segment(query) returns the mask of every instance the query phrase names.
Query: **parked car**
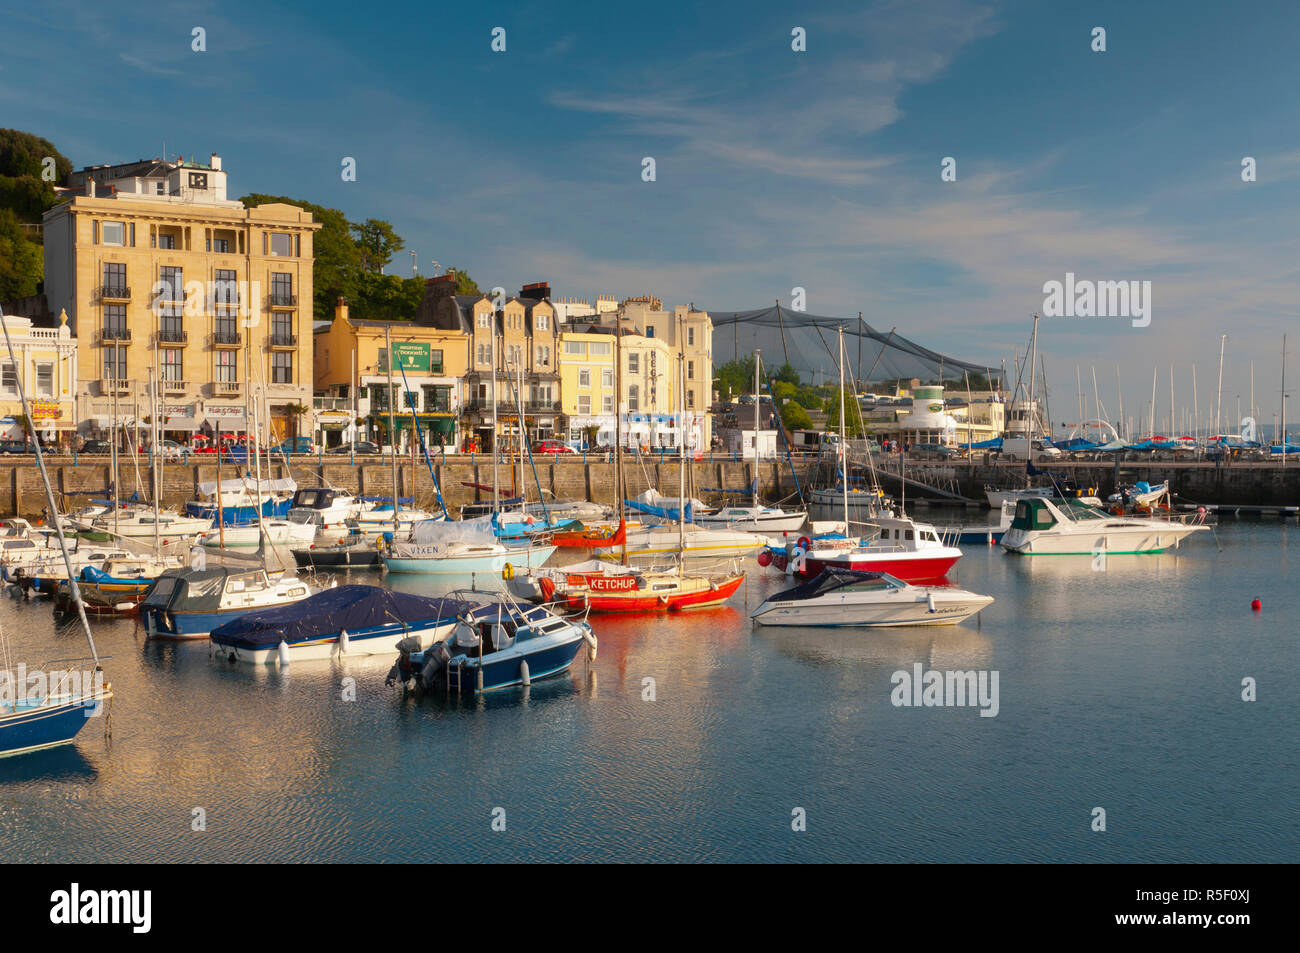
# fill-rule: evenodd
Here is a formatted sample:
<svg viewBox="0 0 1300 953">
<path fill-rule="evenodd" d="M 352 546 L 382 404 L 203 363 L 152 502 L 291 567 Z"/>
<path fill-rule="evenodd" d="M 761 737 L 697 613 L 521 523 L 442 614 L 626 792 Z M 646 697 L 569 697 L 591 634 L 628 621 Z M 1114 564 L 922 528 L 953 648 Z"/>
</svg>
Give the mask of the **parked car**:
<svg viewBox="0 0 1300 953">
<path fill-rule="evenodd" d="M 22 441 L 4 441 L 0 443 L 0 454 L 24 454 L 33 452 L 31 445 Z"/>
<path fill-rule="evenodd" d="M 940 444 L 932 443 L 914 444 L 910 449 L 913 454 L 926 454 L 943 457 L 950 457 L 956 455 L 956 451 L 951 447 Z"/>
<path fill-rule="evenodd" d="M 271 449 L 271 454 L 306 454 L 315 453 L 316 449 L 310 437 L 298 437 L 286 440 Z"/>
<path fill-rule="evenodd" d="M 380 447 L 371 441 L 359 441 L 353 444 L 344 444 L 330 449 L 326 453 L 333 454 L 343 454 L 354 453 L 358 455 L 376 455 L 380 453 Z"/>
<path fill-rule="evenodd" d="M 112 449 L 110 442 L 103 440 L 87 440 L 82 446 L 79 452 L 83 454 L 111 454 Z"/>
<path fill-rule="evenodd" d="M 533 453 L 544 454 L 576 454 L 576 451 L 571 447 L 558 440 L 544 440 L 533 446 Z"/>
</svg>

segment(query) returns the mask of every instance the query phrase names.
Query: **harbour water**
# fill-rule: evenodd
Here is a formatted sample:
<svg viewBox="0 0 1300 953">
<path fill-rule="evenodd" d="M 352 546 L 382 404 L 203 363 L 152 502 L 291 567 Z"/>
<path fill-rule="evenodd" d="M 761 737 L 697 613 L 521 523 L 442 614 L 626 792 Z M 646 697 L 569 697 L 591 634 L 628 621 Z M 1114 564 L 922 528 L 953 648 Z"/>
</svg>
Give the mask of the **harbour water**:
<svg viewBox="0 0 1300 953">
<path fill-rule="evenodd" d="M 102 720 L 92 721 L 70 747 L 0 761 L 0 856 L 6 861 L 799 861 L 1294 862 L 1300 828 L 1296 626 L 1300 605 L 1292 559 L 1300 531 L 1284 524 L 1229 524 L 1165 556 L 1113 558 L 1098 572 L 1089 557 L 1015 558 L 995 547 L 967 546 L 952 581 L 997 599 L 979 618 L 957 627 L 868 631 L 753 628 L 746 613 L 788 580 L 750 562 L 748 583 L 725 607 L 659 618 L 592 617 L 600 648 L 594 664 L 582 653 L 569 675 L 475 699 L 416 699 L 383 685 L 390 657 L 251 668 L 209 658 L 207 644 L 147 644 L 132 620 L 91 621 L 114 689 L 109 741 Z M 997 717 L 982 717 L 975 707 L 900 707 L 891 703 L 892 675 L 922 668 L 998 672 Z M 3 599 L 0 616 L 15 664 L 85 654 L 77 628 L 54 625 L 48 602 Z M 398 588 L 434 595 L 448 584 L 427 577 L 387 577 Z M 1258 683 L 1258 701 L 1242 701 L 1244 678 Z M 1106 831 L 1092 830 L 1095 807 L 1106 809 Z M 348 581 L 376 582 L 379 574 L 352 573 Z M 791 829 L 801 807 L 807 830 Z"/>
</svg>

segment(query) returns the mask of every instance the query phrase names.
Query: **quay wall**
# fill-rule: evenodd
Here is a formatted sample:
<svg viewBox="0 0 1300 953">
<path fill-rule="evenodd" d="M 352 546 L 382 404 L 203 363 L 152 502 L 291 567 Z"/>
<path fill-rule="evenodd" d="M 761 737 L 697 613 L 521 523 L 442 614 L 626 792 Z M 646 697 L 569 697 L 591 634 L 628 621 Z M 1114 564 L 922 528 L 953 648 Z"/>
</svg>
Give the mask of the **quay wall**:
<svg viewBox="0 0 1300 953">
<path fill-rule="evenodd" d="M 1277 462 L 1124 461 L 1119 464 L 1070 460 L 1045 466 L 1105 495 L 1118 483 L 1170 481 L 1181 502 L 1262 507 L 1300 505 L 1300 464 L 1300 459 L 1283 467 Z M 392 464 L 375 456 L 350 462 L 305 456 L 271 466 L 264 476 L 291 476 L 300 486 L 331 485 L 364 495 L 391 496 Z M 1024 486 L 1024 465 L 978 461 L 935 462 L 907 460 L 905 476 L 956 496 L 983 503 L 985 487 Z M 538 461 L 537 477 L 554 498 L 614 503 L 614 468 L 612 463 L 570 458 Z M 84 456 L 52 456 L 46 459 L 58 507 L 68 510 L 108 493 L 112 481 L 107 458 Z M 0 458 L 0 515 L 39 516 L 47 506 L 38 470 L 31 458 Z M 464 503 L 491 496 L 464 484 L 492 485 L 492 461 L 461 455 L 433 465 L 453 517 Z M 689 464 L 696 496 L 712 488 L 747 489 L 755 477 L 754 463 L 721 456 Z M 216 480 L 219 471 L 214 463 L 192 459 L 187 462 L 168 462 L 163 469 L 162 496 L 165 503 L 178 506 L 197 497 L 198 483 Z M 676 459 L 635 458 L 624 464 L 629 497 L 651 487 L 675 497 L 680 473 Z M 768 500 L 782 500 L 795 495 L 795 477 L 785 461 L 760 461 L 756 471 L 761 495 Z M 399 460 L 397 483 L 400 497 L 414 496 L 420 505 L 434 506 L 433 487 L 427 466 Z M 900 495 L 897 455 L 882 458 L 876 474 L 883 491 L 896 498 Z M 124 460 L 119 469 L 119 496 L 124 500 L 137 489 L 136 467 Z M 815 460 L 797 460 L 795 466 L 800 487 L 807 489 L 817 467 Z M 910 483 L 905 491 L 909 502 L 931 496 L 935 502 L 959 502 Z M 498 472 L 503 495 L 511 493 L 514 477 L 504 465 Z M 151 476 L 142 464 L 138 476 L 147 497 Z M 526 467 L 528 496 L 536 497 L 533 473 Z M 236 477 L 237 467 L 226 463 L 220 470 L 225 479 Z M 823 481 L 831 471 L 824 465 L 820 471 Z"/>
</svg>

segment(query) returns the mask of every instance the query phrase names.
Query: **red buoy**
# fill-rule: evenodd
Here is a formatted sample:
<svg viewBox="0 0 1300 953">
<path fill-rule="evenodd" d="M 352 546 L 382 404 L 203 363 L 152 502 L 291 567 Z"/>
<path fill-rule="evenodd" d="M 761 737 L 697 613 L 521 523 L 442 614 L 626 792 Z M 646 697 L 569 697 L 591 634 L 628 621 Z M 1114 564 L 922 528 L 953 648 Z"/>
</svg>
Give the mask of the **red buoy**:
<svg viewBox="0 0 1300 953">
<path fill-rule="evenodd" d="M 1262 610 L 1262 603 L 1260 599 L 1257 598 L 1252 601 L 1251 606 L 1252 610 L 1257 612 Z"/>
<path fill-rule="evenodd" d="M 766 567 L 770 565 L 772 561 L 772 555 L 770 551 L 765 549 L 760 551 L 757 557 L 757 562 L 760 567 Z"/>
</svg>

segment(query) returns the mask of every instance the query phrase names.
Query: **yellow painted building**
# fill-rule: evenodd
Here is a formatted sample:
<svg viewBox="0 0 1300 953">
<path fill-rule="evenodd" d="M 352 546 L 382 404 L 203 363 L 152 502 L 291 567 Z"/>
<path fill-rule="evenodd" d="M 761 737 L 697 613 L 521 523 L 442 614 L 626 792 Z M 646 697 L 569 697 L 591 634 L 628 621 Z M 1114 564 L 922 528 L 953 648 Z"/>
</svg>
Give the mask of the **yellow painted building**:
<svg viewBox="0 0 1300 953">
<path fill-rule="evenodd" d="M 207 162 L 149 160 L 113 166 L 94 166 L 72 173 L 67 184 L 71 199 L 44 214 L 45 292 L 52 312 L 66 311 L 78 349 L 77 415 L 83 435 L 100 435 L 107 426 L 117 397 L 118 416 L 148 416 L 156 398 L 165 435 L 181 439 L 196 430 L 219 427 L 225 432 L 244 432 L 246 404 L 253 401 L 269 421 L 272 440 L 311 426 L 296 408 L 312 406 L 313 233 L 320 227 L 306 211 L 287 204 L 270 204 L 249 208 L 226 197 L 226 174 L 216 154 Z"/>
<path fill-rule="evenodd" d="M 350 317 L 347 304 L 340 299 L 334 320 L 314 334 L 316 442 L 329 447 L 365 439 L 389 446 L 389 410 L 391 405 L 399 447 L 410 449 L 413 411 L 428 447 L 458 448 L 461 439 L 462 381 L 469 369 L 470 336 L 462 330 L 444 329 L 407 321 L 386 322 Z M 389 355 L 393 355 L 391 393 L 389 382 Z"/>
<path fill-rule="evenodd" d="M 75 393 L 78 369 L 77 343 L 63 320 L 57 328 L 33 327 L 29 318 L 7 315 L 2 319 L 13 349 L 14 359 L 0 340 L 0 440 L 24 440 L 28 433 L 21 423 L 24 412 L 19 392 L 19 381 L 30 406 L 32 427 L 41 437 L 44 445 L 67 442 L 76 426 Z"/>
</svg>

